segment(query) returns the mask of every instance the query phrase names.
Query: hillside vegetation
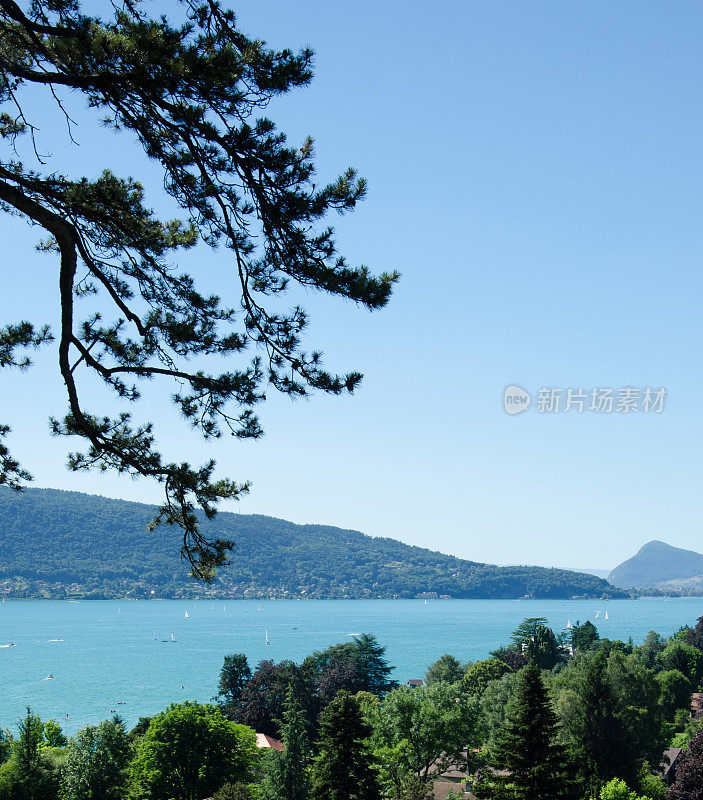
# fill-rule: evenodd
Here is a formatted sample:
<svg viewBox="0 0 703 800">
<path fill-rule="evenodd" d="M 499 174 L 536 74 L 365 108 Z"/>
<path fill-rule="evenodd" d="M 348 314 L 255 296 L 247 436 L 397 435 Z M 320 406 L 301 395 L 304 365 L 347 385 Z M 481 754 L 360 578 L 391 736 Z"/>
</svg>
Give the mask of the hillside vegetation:
<svg viewBox="0 0 703 800">
<path fill-rule="evenodd" d="M 0 492 L 0 591 L 17 596 L 172 596 L 215 593 L 238 597 L 412 597 L 427 592 L 459 598 L 571 597 L 575 595 L 616 596 L 623 594 L 598 577 L 564 570 L 521 566 L 500 567 L 464 560 L 386 538 L 374 538 L 355 531 L 320 525 L 298 525 L 277 518 L 223 512 L 206 524 L 211 534 L 236 541 L 231 565 L 222 570 L 211 589 L 188 579 L 186 568 L 179 558 L 180 537 L 177 531 L 163 526 L 148 534 L 146 527 L 157 511 L 154 506 L 84 494 L 46 489 L 28 489 L 19 495 L 4 488 Z"/>
</svg>

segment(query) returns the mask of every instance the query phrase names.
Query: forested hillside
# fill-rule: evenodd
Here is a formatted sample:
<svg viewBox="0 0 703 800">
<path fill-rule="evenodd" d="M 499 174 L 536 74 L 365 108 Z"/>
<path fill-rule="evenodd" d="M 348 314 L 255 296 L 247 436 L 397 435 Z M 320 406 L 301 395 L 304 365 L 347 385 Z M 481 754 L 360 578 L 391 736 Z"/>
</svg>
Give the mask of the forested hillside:
<svg viewBox="0 0 703 800">
<path fill-rule="evenodd" d="M 17 596 L 162 596 L 217 593 L 240 597 L 274 596 L 329 597 L 411 597 L 428 592 L 460 598 L 570 597 L 574 595 L 621 596 L 620 592 L 598 577 L 564 570 L 522 566 L 500 567 L 472 562 L 384 538 L 376 538 L 354 531 L 319 525 L 297 525 L 277 518 L 221 512 L 214 520 L 204 523 L 211 534 L 236 541 L 231 565 L 221 570 L 212 590 L 188 580 L 186 567 L 179 558 L 180 532 L 163 526 L 150 533 L 145 529 L 157 511 L 153 506 L 72 492 L 46 489 L 28 489 L 19 494 L 4 488 L 0 490 L 0 591 Z"/>
</svg>

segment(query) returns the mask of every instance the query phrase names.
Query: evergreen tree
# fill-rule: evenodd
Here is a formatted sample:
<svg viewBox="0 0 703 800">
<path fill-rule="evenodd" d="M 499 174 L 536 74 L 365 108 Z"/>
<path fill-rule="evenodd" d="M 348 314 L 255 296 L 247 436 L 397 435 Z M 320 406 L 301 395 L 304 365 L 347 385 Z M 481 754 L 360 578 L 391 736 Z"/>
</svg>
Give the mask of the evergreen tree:
<svg viewBox="0 0 703 800">
<path fill-rule="evenodd" d="M 292 147 L 261 112 L 272 99 L 311 82 L 313 52 L 274 51 L 240 31 L 234 14 L 215 0 L 181 0 L 175 13 L 183 22 L 150 17 L 145 2 L 116 3 L 106 19 L 84 13 L 79 0 L 0 0 L 0 146 L 0 210 L 45 230 L 45 251 L 55 254 L 62 322 L 55 338 L 49 326 L 24 320 L 0 327 L 0 366 L 29 366 L 25 351 L 56 340 L 59 370 L 67 392 L 68 409 L 64 418 L 51 421 L 53 434 L 82 437 L 88 451 L 69 455 L 69 467 L 78 470 L 95 468 L 151 478 L 165 485 L 166 500 L 158 519 L 184 528 L 182 552 L 198 578 L 212 579 L 214 567 L 225 563 L 232 542 L 210 538 L 197 527 L 196 506 L 212 517 L 219 500 L 239 497 L 249 485 L 214 479 L 212 461 L 199 468 L 182 461 L 166 462 L 156 447 L 152 424 L 134 425 L 126 404 L 139 398 L 141 382 L 152 379 L 177 385 L 173 400 L 186 421 L 208 438 L 226 433 L 241 438 L 259 438 L 262 433 L 254 408 L 265 399 L 267 385 L 294 398 L 318 389 L 334 395 L 353 391 L 362 377 L 357 371 L 340 376 L 325 371 L 319 351 L 306 352 L 301 341 L 309 318 L 298 304 L 286 312 L 275 298 L 294 286 L 320 290 L 376 310 L 387 303 L 398 273 L 373 276 L 367 267 L 349 265 L 338 251 L 328 215 L 352 210 L 365 194 L 366 184 L 349 168 L 327 186 L 315 176 L 313 139 Z M 62 102 L 84 101 L 95 122 L 126 134 L 160 170 L 166 192 L 181 211 L 182 220 L 160 220 L 145 203 L 143 185 L 105 170 L 97 179 L 66 176 L 55 157 L 49 167 L 40 156 L 20 161 L 18 138 L 33 139 L 42 122 L 31 116 L 37 91 L 65 115 L 74 138 L 82 133 Z M 230 302 L 199 292 L 193 277 L 173 267 L 178 252 L 198 241 L 226 255 L 236 283 Z M 81 388 L 96 377 L 123 406 L 111 419 L 86 408 Z M 0 482 L 16 486 L 29 477 L 2 442 L 9 428 L 0 424 Z M 211 355 L 239 358 L 238 365 L 220 373 L 202 370 Z"/>
<path fill-rule="evenodd" d="M 526 618 L 511 635 L 511 649 L 524 656 L 542 669 L 551 669 L 564 658 L 559 642 L 551 628 L 548 627 L 546 618 Z"/>
<path fill-rule="evenodd" d="M 358 702 L 355 697 L 342 691 L 327 707 L 323 713 L 318 751 L 313 768 L 313 800 L 380 800 L 381 796 L 373 761 L 366 741 L 372 732 L 370 727 L 363 720 Z"/>
<path fill-rule="evenodd" d="M 570 763 L 565 747 L 557 742 L 558 723 L 537 665 L 531 663 L 519 672 L 515 693 L 508 706 L 504 725 L 495 747 L 495 765 L 498 770 L 508 770 L 508 776 L 495 776 L 489 781 L 491 788 L 499 797 L 513 800 L 559 800 L 571 797 L 573 792 L 570 776 Z"/>
<path fill-rule="evenodd" d="M 572 730 L 575 752 L 581 775 L 586 785 L 595 793 L 605 783 L 615 777 L 622 777 L 622 771 L 631 771 L 623 753 L 625 732 L 618 714 L 618 705 L 606 675 L 606 656 L 599 652 L 587 664 L 576 689 L 577 697 Z"/>
<path fill-rule="evenodd" d="M 381 696 L 398 685 L 396 681 L 390 680 L 389 675 L 395 668 L 389 665 L 384 656 L 386 648 L 380 645 L 374 635 L 364 633 L 355 638 L 353 659 L 356 664 L 361 684 L 360 689 Z"/>
<path fill-rule="evenodd" d="M 581 625 L 579 621 L 572 627 L 570 639 L 572 647 L 575 653 L 580 650 L 589 650 L 596 644 L 600 637 L 597 628 L 592 622 L 588 621 Z"/>
<path fill-rule="evenodd" d="M 52 800 L 58 796 L 59 776 L 42 750 L 44 739 L 44 725 L 28 706 L 26 716 L 18 722 L 18 738 L 13 744 L 11 758 L 4 767 L 4 781 L 9 789 L 9 799 L 14 800 Z"/>
<path fill-rule="evenodd" d="M 291 687 L 305 711 L 309 735 L 312 737 L 319 711 L 314 685 L 309 672 L 288 659 L 277 664 L 270 660 L 262 660 L 257 666 L 252 676 L 243 689 L 237 721 L 249 726 L 257 731 L 277 738 L 281 737 L 280 723 L 283 718 L 287 693 Z"/>
<path fill-rule="evenodd" d="M 285 749 L 281 752 L 273 750 L 269 754 L 265 780 L 261 788 L 262 800 L 308 800 L 311 791 L 310 770 L 311 749 L 306 730 L 307 721 L 304 709 L 291 687 L 288 688 L 284 716 L 281 726 L 282 741 Z"/>
<path fill-rule="evenodd" d="M 237 721 L 241 712 L 243 691 L 252 674 L 246 655 L 240 654 L 225 655 L 218 684 L 218 694 L 215 698 L 221 711 L 228 719 Z"/>
</svg>

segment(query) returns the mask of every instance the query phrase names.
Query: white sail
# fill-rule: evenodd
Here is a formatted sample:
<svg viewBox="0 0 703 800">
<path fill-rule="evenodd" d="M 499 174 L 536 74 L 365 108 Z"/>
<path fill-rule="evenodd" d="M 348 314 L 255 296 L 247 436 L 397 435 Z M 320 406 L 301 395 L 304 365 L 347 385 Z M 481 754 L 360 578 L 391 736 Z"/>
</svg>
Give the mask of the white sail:
<svg viewBox="0 0 703 800">
<path fill-rule="evenodd" d="M 176 640 L 173 632 L 172 631 L 170 635 L 171 637 L 171 642 L 176 642 Z"/>
<path fill-rule="evenodd" d="M 268 636 L 268 632 L 266 628 L 265 635 L 265 643 L 266 645 L 270 645 L 269 639 Z"/>
<path fill-rule="evenodd" d="M 566 627 L 567 629 L 571 629 L 573 628 L 572 624 L 568 619 Z"/>
<path fill-rule="evenodd" d="M 185 613 L 185 619 L 188 619 L 189 617 L 187 610 Z"/>
<path fill-rule="evenodd" d="M 606 620 L 610 619 L 609 618 L 608 612 L 606 610 L 604 619 Z"/>
</svg>

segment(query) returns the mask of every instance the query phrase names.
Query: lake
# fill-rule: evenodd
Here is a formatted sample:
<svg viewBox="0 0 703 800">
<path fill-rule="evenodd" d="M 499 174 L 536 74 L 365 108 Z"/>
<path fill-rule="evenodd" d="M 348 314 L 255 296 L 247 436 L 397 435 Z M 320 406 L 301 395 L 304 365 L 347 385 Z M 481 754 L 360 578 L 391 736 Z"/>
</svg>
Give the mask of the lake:
<svg viewBox="0 0 703 800">
<path fill-rule="evenodd" d="M 485 658 L 492 649 L 509 642 L 509 635 L 525 617 L 545 616 L 557 633 L 569 622 L 593 620 L 602 636 L 640 642 L 651 629 L 667 636 L 703 615 L 703 598 L 645 599 L 636 600 L 514 600 L 411 600 L 197 601 L 161 600 L 139 601 L 61 601 L 9 600 L 0 604 L 0 727 L 14 727 L 28 704 L 45 720 L 56 718 L 68 734 L 119 712 L 128 726 L 174 702 L 186 700 L 208 701 L 215 693 L 224 654 L 245 652 L 252 667 L 263 658 L 301 660 L 312 651 L 350 640 L 352 633 L 373 633 L 387 649 L 386 657 L 396 668 L 393 677 L 400 682 L 423 676 L 427 666 L 447 651 L 463 661 Z"/>
</svg>

